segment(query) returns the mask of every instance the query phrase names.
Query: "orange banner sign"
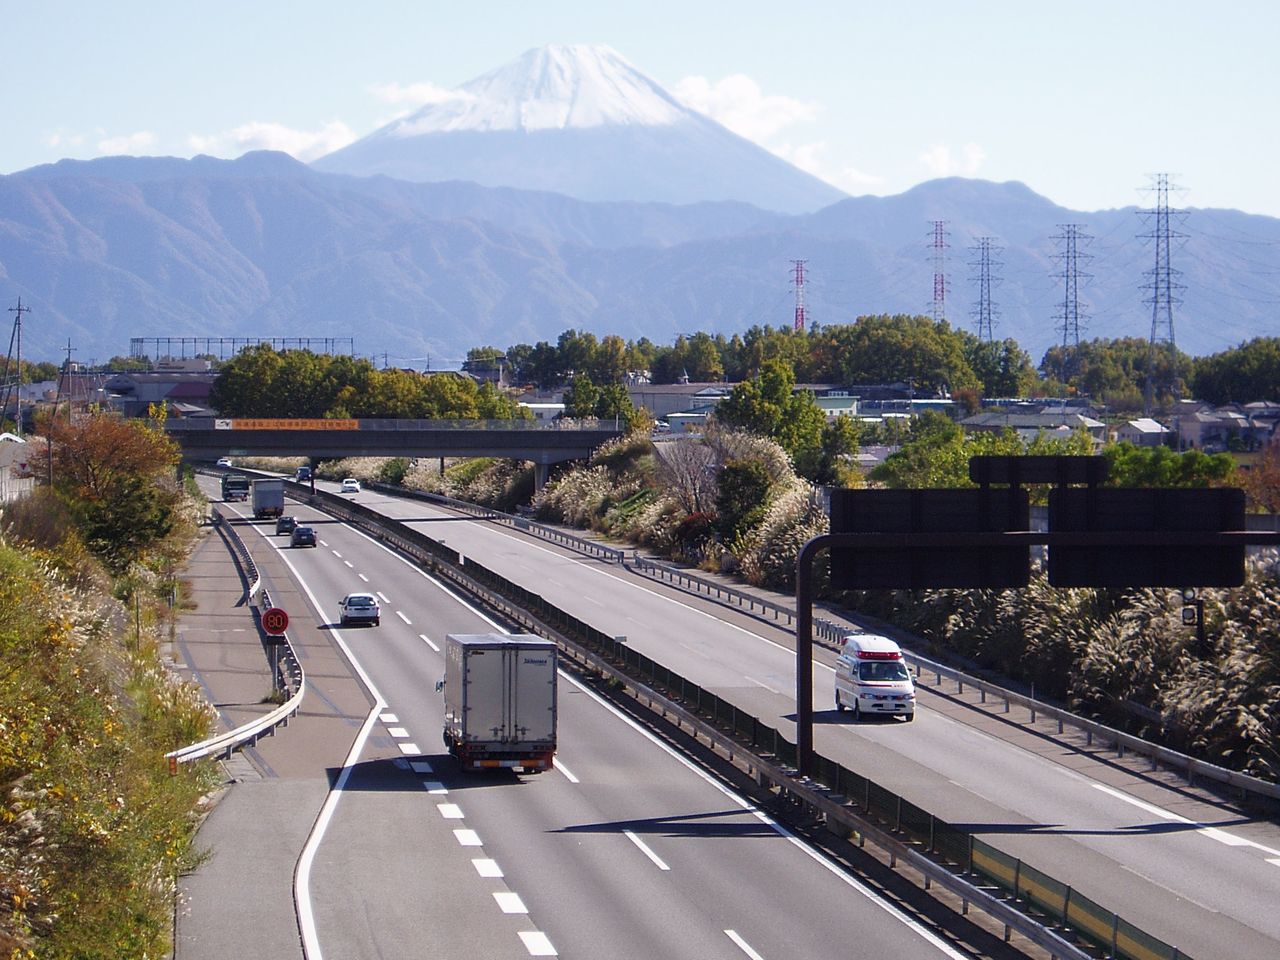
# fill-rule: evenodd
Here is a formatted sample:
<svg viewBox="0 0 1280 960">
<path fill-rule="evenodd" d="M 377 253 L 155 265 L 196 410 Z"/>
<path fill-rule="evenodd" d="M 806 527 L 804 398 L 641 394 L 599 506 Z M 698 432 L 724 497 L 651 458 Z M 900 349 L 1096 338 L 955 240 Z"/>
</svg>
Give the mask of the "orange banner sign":
<svg viewBox="0 0 1280 960">
<path fill-rule="evenodd" d="M 231 421 L 233 429 L 244 430 L 358 430 L 358 419 L 334 419 L 312 418 L 278 419 L 236 418 Z"/>
</svg>

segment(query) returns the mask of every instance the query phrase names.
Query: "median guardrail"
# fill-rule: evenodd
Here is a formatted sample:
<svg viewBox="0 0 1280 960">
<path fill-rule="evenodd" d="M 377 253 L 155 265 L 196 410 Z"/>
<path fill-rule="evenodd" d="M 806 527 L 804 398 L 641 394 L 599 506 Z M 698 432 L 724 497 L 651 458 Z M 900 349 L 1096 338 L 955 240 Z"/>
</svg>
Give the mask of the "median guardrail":
<svg viewBox="0 0 1280 960">
<path fill-rule="evenodd" d="M 1181 950 L 1156 938 L 1052 876 L 937 817 L 863 775 L 823 756 L 815 756 L 815 776 L 803 779 L 795 777 L 796 746 L 777 729 L 574 616 L 548 603 L 544 598 L 409 527 L 336 495 L 318 492 L 302 499 L 354 524 L 493 606 L 528 630 L 550 636 L 579 658 L 724 752 L 745 763 L 763 785 L 773 786 L 888 854 L 891 867 L 901 860 L 923 875 L 926 890 L 934 882 L 960 899 L 965 910 L 976 906 L 1005 926 L 1006 937 L 1012 929 L 1061 960 L 1084 960 L 1092 956 L 1076 939 L 1124 960 L 1190 960 Z"/>
<path fill-rule="evenodd" d="M 286 634 L 282 638 L 281 647 L 283 655 L 275 668 L 277 673 L 273 678 L 273 688 L 282 689 L 288 696 L 285 702 L 263 716 L 226 732 L 165 754 L 171 773 L 176 771 L 178 765 L 211 756 L 227 758 L 239 747 L 256 744 L 260 737 L 273 733 L 276 727 L 286 725 L 297 712 L 306 694 L 305 673 Z M 249 551 L 238 534 L 215 506 L 211 514 L 212 520 L 228 538 L 238 563 L 245 572 L 249 583 L 247 598 L 256 608 L 255 619 L 272 605 L 269 594 Z"/>
</svg>

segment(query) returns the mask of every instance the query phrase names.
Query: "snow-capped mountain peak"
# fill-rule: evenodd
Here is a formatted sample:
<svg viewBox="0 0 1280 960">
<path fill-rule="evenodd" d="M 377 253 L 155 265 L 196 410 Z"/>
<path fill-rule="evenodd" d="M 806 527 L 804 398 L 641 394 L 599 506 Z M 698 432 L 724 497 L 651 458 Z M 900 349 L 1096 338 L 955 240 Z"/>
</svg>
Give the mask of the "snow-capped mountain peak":
<svg viewBox="0 0 1280 960">
<path fill-rule="evenodd" d="M 444 132 L 517 130 L 529 131 L 579 129 L 616 125 L 663 126 L 689 118 L 690 112 L 613 49 L 599 45 L 551 45 L 526 51 L 519 59 L 470 81 L 453 92 L 454 96 L 428 105 L 383 129 L 386 136 L 397 138 Z"/>
</svg>

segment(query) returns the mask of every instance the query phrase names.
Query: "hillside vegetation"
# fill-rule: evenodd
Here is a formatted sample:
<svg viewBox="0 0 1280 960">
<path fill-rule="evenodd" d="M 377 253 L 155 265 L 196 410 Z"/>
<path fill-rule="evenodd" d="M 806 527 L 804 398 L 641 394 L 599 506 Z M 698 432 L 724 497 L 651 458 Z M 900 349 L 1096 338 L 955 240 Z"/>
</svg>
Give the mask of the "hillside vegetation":
<svg viewBox="0 0 1280 960">
<path fill-rule="evenodd" d="M 53 487 L 41 487 L 28 499 L 5 505 L 0 530 L 0 958 L 160 958 L 170 947 L 175 879 L 198 859 L 192 843 L 199 801 L 212 782 L 204 769 L 169 775 L 164 752 L 206 736 L 212 717 L 196 688 L 176 681 L 161 665 L 157 649 L 172 630 L 181 586 L 173 576 L 188 551 L 203 504 L 171 480 L 176 453 L 152 427 L 101 416 L 56 430 Z"/>
</svg>

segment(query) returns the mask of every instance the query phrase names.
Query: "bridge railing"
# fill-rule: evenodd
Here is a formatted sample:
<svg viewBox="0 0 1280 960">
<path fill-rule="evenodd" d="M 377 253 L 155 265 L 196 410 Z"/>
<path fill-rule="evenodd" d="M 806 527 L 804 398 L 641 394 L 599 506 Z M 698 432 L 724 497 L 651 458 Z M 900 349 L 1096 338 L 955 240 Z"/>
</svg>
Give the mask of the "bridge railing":
<svg viewBox="0 0 1280 960">
<path fill-rule="evenodd" d="M 529 419 L 488 420 L 466 419 L 432 419 L 358 418 L 359 429 L 397 431 L 402 430 L 533 431 L 617 431 L 625 429 L 626 424 L 615 420 L 589 419 L 559 419 L 550 421 Z M 197 418 L 179 418 L 166 421 L 165 429 L 170 432 L 234 431 L 235 418 L 220 419 L 201 417 Z M 271 421 L 255 417 L 256 429 L 272 429 L 261 425 Z M 300 429 L 288 425 L 291 421 L 281 420 L 280 430 Z"/>
</svg>

